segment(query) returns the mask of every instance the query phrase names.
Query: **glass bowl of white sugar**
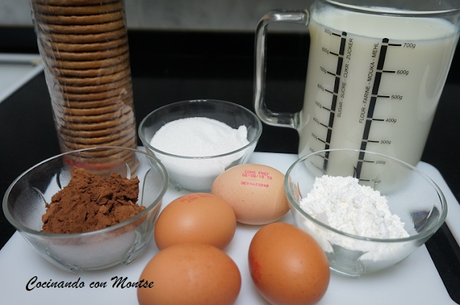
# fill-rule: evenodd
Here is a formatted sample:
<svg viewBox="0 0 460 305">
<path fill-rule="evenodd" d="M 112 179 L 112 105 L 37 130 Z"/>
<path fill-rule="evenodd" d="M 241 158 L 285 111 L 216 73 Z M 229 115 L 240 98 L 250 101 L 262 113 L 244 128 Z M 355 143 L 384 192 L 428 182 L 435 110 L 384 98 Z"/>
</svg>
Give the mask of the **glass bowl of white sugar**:
<svg viewBox="0 0 460 305">
<path fill-rule="evenodd" d="M 352 149 L 333 149 L 318 151 L 300 158 L 287 171 L 285 177 L 285 188 L 296 225 L 315 238 L 327 255 L 331 270 L 349 276 L 359 276 L 370 273 L 374 273 L 393 266 L 408 257 L 431 237 L 444 222 L 447 214 L 447 206 L 445 198 L 439 187 L 425 174 L 411 165 L 399 160 L 382 154 Z"/>
<path fill-rule="evenodd" d="M 168 104 L 153 111 L 142 120 L 139 126 L 138 134 L 147 152 L 155 156 L 162 161 L 168 171 L 170 184 L 174 189 L 179 191 L 184 190 L 194 192 L 209 192 L 215 178 L 227 169 L 236 165 L 247 163 L 257 144 L 262 132 L 262 123 L 256 115 L 246 108 L 237 104 L 225 101 L 208 99 L 188 100 Z"/>
</svg>

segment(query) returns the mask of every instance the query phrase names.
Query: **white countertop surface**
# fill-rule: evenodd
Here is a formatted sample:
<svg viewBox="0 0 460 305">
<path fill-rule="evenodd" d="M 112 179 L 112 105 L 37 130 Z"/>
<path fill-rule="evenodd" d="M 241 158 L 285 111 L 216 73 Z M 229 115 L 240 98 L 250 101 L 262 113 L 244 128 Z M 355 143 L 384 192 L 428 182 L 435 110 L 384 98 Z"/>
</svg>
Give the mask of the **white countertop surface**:
<svg viewBox="0 0 460 305">
<path fill-rule="evenodd" d="M 0 285 L 2 292 L 2 304 L 14 305 L 31 304 L 108 304 L 133 305 L 138 304 L 135 288 L 111 288 L 113 276 L 128 277 L 129 281 L 137 281 L 144 267 L 153 255 L 158 251 L 153 241 L 150 243 L 145 253 L 128 266 L 123 265 L 96 272 L 87 272 L 76 275 L 64 272 L 51 265 L 37 254 L 20 235 L 17 231 L 0 252 Z M 456 304 L 449 296 L 425 246 L 422 246 L 408 258 L 399 264 L 382 272 L 357 278 L 350 278 L 335 274 L 331 275 L 330 285 L 326 294 L 319 304 L 390 305 L 408 304 L 427 305 Z M 252 237 L 260 227 L 238 225 L 237 231 L 233 240 L 226 250 L 238 266 L 242 275 L 242 287 L 236 304 L 243 305 L 267 304 L 254 288 L 247 265 L 247 251 Z M 445 194 L 449 207 L 447 222 L 458 243 L 460 234 L 460 206 L 437 170 L 428 164 L 422 162 L 417 166 L 438 184 Z M 298 156 L 291 154 L 259 153 L 255 152 L 249 162 L 264 164 L 274 167 L 284 173 Z M 29 280 L 36 276 L 41 281 L 77 281 L 85 286 L 79 289 L 39 288 L 27 291 L 26 286 Z M 164 198 L 164 205 L 182 194 L 169 189 Z M 107 288 L 90 288 L 91 282 L 107 282 Z M 293 219 L 290 212 L 280 220 L 293 224 Z"/>
</svg>

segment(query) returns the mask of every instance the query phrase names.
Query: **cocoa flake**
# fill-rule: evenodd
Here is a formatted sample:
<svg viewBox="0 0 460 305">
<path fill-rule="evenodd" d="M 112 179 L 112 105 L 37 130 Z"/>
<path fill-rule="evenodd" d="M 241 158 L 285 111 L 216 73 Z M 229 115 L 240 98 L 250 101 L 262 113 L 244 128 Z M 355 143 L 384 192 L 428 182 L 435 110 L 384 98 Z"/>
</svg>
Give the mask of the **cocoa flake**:
<svg viewBox="0 0 460 305">
<path fill-rule="evenodd" d="M 71 175 L 71 179 L 68 185 L 58 192 L 53 196 L 50 203 L 46 205 L 46 212 L 42 217 L 43 224 L 42 231 L 49 233 L 79 233 L 92 231 L 105 228 L 122 222 L 136 215 L 146 208 L 137 204 L 139 192 L 139 181 L 137 177 L 127 179 L 116 173 L 112 173 L 110 177 L 106 178 L 95 175 L 82 168 L 73 168 Z"/>
</svg>

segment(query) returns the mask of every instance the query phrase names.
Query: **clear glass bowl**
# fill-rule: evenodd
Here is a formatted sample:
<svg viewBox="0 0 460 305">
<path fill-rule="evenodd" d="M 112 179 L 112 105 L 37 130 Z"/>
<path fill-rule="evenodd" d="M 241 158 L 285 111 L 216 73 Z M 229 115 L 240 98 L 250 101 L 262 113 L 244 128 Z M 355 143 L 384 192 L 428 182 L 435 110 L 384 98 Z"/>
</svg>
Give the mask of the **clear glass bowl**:
<svg viewBox="0 0 460 305">
<path fill-rule="evenodd" d="M 246 108 L 230 102 L 210 99 L 206 100 L 189 100 L 168 104 L 153 111 L 140 122 L 138 133 L 146 151 L 160 159 L 168 171 L 171 186 L 177 190 L 186 190 L 194 192 L 209 191 L 215 178 L 227 169 L 233 166 L 246 163 L 255 149 L 262 132 L 262 124 L 257 116 Z M 191 156 L 183 156 L 169 153 L 156 148 L 151 145 L 151 141 L 156 132 L 167 123 L 180 119 L 202 117 L 220 121 L 235 129 L 242 125 L 246 126 L 248 144 L 236 150 L 221 154 L 195 157 Z"/>
<path fill-rule="evenodd" d="M 168 176 L 166 170 L 159 160 L 141 151 L 125 147 L 98 147 L 67 152 L 47 159 L 27 170 L 14 181 L 7 190 L 3 199 L 3 210 L 7 220 L 11 223 L 42 257 L 63 270 L 77 273 L 84 270 L 99 270 L 123 263 L 128 264 L 138 257 L 149 242 L 153 234 L 154 223 L 161 207 L 163 197 L 168 187 Z M 115 172 L 124 177 L 130 178 L 137 176 L 139 180 L 139 191 L 138 204 L 147 208 L 135 216 L 121 223 L 102 229 L 83 233 L 71 234 L 55 234 L 42 232 L 42 215 L 46 212 L 45 203 L 50 203 L 53 195 L 69 183 L 71 172 L 74 167 L 82 167 L 95 174 L 102 176 Z"/>
<path fill-rule="evenodd" d="M 285 176 L 285 188 L 296 225 L 311 235 L 316 239 L 327 255 L 331 269 L 339 273 L 351 276 L 359 276 L 384 269 L 399 263 L 427 241 L 438 229 L 444 223 L 447 213 L 447 207 L 445 198 L 439 187 L 427 176 L 414 167 L 402 161 L 381 154 L 350 149 L 335 149 L 315 152 L 301 158 L 294 163 L 288 170 Z M 303 210 L 300 205 L 300 201 L 310 193 L 316 178 L 324 175 L 345 177 L 350 176 L 360 179 L 360 184 L 369 186 L 378 191 L 387 199 L 391 213 L 398 215 L 405 224 L 404 228 L 409 234 L 408 238 L 388 239 L 379 239 L 353 235 L 336 229 L 330 226 L 320 217 L 314 218 Z"/>
</svg>

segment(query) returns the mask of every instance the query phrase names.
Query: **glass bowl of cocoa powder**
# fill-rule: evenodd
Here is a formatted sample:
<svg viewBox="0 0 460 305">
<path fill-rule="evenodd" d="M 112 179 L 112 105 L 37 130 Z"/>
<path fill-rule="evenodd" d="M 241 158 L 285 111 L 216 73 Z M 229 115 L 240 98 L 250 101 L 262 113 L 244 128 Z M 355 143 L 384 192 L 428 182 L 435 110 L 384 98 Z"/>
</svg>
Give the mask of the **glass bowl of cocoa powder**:
<svg viewBox="0 0 460 305">
<path fill-rule="evenodd" d="M 367 151 L 351 149 L 330 149 L 317 151 L 300 158 L 289 168 L 285 175 L 285 189 L 294 219 L 297 226 L 315 238 L 326 254 L 332 271 L 345 275 L 355 277 L 371 274 L 375 275 L 384 270 L 387 274 L 428 240 L 444 222 L 447 214 L 447 204 L 443 193 L 433 180 L 416 167 L 398 159 L 383 154 Z"/>
<path fill-rule="evenodd" d="M 39 163 L 21 174 L 10 186 L 4 195 L 3 210 L 7 219 L 33 247 L 44 258 L 59 268 L 75 273 L 86 270 L 98 270 L 108 268 L 122 263 L 129 264 L 141 254 L 151 240 L 154 225 L 160 210 L 163 198 L 168 186 L 168 178 L 167 171 L 159 160 L 144 152 L 126 147 L 107 147 L 89 148 L 67 152 L 50 158 Z"/>
</svg>

